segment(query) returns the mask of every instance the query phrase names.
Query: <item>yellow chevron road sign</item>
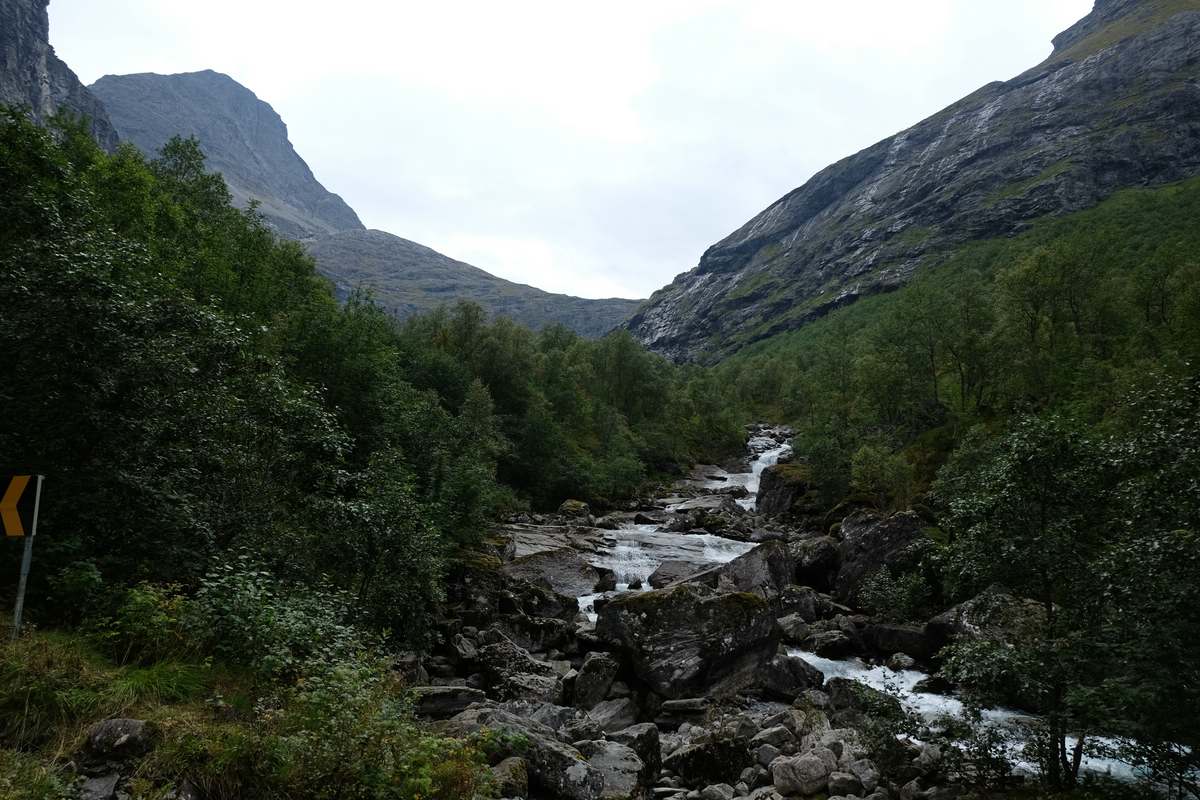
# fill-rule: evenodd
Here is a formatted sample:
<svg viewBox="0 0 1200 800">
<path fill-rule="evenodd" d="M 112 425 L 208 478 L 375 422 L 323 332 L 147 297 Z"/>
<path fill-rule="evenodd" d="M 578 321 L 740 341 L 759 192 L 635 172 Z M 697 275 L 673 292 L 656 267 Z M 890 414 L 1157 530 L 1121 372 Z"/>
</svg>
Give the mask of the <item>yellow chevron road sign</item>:
<svg viewBox="0 0 1200 800">
<path fill-rule="evenodd" d="M 15 475 L 0 486 L 6 486 L 0 498 L 0 523 L 7 538 L 25 538 L 11 632 L 11 638 L 14 642 L 20 634 L 28 573 L 30 569 L 33 541 L 36 534 L 42 487 L 44 475 Z M 37 480 L 33 489 L 28 489 L 35 476 Z"/>
<path fill-rule="evenodd" d="M 34 529 L 34 515 L 37 491 L 26 491 L 34 475 L 17 475 L 10 478 L 4 491 L 0 498 L 0 522 L 7 537 L 24 537 L 28 532 L 31 536 Z"/>
</svg>

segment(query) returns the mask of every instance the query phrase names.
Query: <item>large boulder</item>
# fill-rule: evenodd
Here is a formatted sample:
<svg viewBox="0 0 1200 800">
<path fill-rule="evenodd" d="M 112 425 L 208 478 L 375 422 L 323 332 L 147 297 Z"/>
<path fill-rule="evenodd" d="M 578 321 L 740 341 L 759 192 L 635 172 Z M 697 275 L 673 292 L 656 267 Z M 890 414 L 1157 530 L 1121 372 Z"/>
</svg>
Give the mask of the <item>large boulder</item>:
<svg viewBox="0 0 1200 800">
<path fill-rule="evenodd" d="M 638 677 L 660 696 L 671 699 L 736 690 L 752 681 L 756 673 L 775 656 L 779 633 L 769 604 L 756 594 L 719 592 L 702 585 L 686 583 L 659 590 L 618 596 L 601 608 L 595 634 L 626 652 Z"/>
<path fill-rule="evenodd" d="M 558 740 L 551 729 L 538 723 L 498 708 L 477 706 L 462 712 L 441 725 L 440 730 L 445 734 L 458 737 L 466 737 L 486 730 L 509 735 L 496 740 L 502 751 L 496 754 L 500 757 L 519 755 L 526 760 L 529 784 L 554 797 L 569 800 L 601 800 L 606 782 L 604 774 L 590 763 L 578 750 Z M 506 741 L 513 741 L 512 747 L 520 747 L 520 751 L 505 752 Z"/>
<path fill-rule="evenodd" d="M 642 800 L 648 795 L 653 776 L 647 775 L 644 763 L 632 748 L 626 745 L 611 741 L 600 740 L 577 742 L 578 751 L 588 760 L 589 765 L 603 776 L 604 784 L 601 796 L 605 800 Z"/>
<path fill-rule="evenodd" d="M 877 655 L 886 657 L 899 653 L 906 654 L 920 660 L 926 660 L 934 654 L 924 628 L 916 626 L 882 623 L 869 623 L 862 629 L 861 636 L 864 645 Z"/>
<path fill-rule="evenodd" d="M 602 584 L 607 576 L 595 567 L 587 563 L 577 550 L 571 547 L 563 547 L 552 550 L 546 550 L 517 558 L 501 567 L 502 573 L 510 577 L 545 586 L 558 593 L 569 596 L 577 596 L 594 593 Z"/>
<path fill-rule="evenodd" d="M 749 592 L 768 599 L 779 596 L 792 582 L 794 570 L 793 561 L 786 545 L 776 540 L 761 544 L 748 552 L 721 566 L 718 571 L 717 589 L 725 591 Z"/>
<path fill-rule="evenodd" d="M 820 689 L 824 681 L 823 673 L 800 657 L 792 656 L 781 650 L 762 670 L 757 687 L 762 693 L 769 697 L 782 700 L 791 703 L 808 689 Z"/>
<path fill-rule="evenodd" d="M 755 509 L 758 514 L 770 515 L 819 513 L 821 508 L 820 497 L 813 484 L 810 467 L 805 464 L 781 463 L 766 467 L 761 474 Z"/>
<path fill-rule="evenodd" d="M 700 787 L 723 782 L 736 782 L 742 771 L 753 763 L 747 749 L 747 740 L 724 735 L 711 735 L 701 740 L 687 744 L 673 751 L 663 759 L 663 769 L 675 773 L 686 785 Z"/>
<path fill-rule="evenodd" d="M 123 718 L 115 718 L 101 721 L 93 724 L 86 730 L 83 757 L 90 762 L 120 762 L 139 757 L 147 753 L 155 745 L 156 733 L 152 725 L 142 720 Z"/>
<path fill-rule="evenodd" d="M 652 588 L 659 589 L 693 576 L 702 571 L 701 567 L 694 562 L 682 561 L 665 561 L 649 576 L 648 583 Z"/>
<path fill-rule="evenodd" d="M 1044 609 L 1036 601 L 1019 599 L 993 586 L 973 598 L 953 607 L 928 621 L 922 630 L 932 654 L 953 641 L 988 639 L 1012 644 L 1021 641 L 1039 626 L 1044 618 Z"/>
<path fill-rule="evenodd" d="M 490 631 L 495 641 L 478 648 L 477 659 L 492 688 L 492 692 L 497 698 L 507 700 L 527 700 L 555 703 L 561 698 L 561 678 L 553 665 L 533 658 L 528 652 L 497 631 Z"/>
<path fill-rule="evenodd" d="M 651 723 L 641 723 L 607 734 L 608 740 L 629 746 L 641 758 L 646 768 L 648 775 L 657 776 L 661 766 L 661 756 L 660 733 L 658 727 Z"/>
<path fill-rule="evenodd" d="M 822 753 L 814 751 L 791 758 L 781 756 L 770 765 L 773 786 L 778 793 L 785 796 L 809 796 L 823 791 L 828 787 L 830 778 L 837 766 L 837 761 L 835 756 L 832 761 Z"/>
<path fill-rule="evenodd" d="M 586 656 L 574 681 L 574 705 L 585 710 L 591 709 L 607 697 L 620 667 L 619 662 L 608 653 L 592 652 Z"/>
<path fill-rule="evenodd" d="M 829 536 L 817 536 L 789 542 L 788 548 L 795 566 L 795 583 L 825 592 L 831 590 L 841 562 L 841 554 L 838 540 Z"/>
<path fill-rule="evenodd" d="M 912 567 L 913 553 L 911 546 L 922 539 L 923 522 L 915 512 L 902 512 L 886 516 L 874 511 L 859 511 L 845 518 L 841 524 L 840 565 L 835 581 L 834 595 L 843 602 L 858 604 L 860 590 L 864 582 L 882 568 L 900 570 Z"/>
<path fill-rule="evenodd" d="M 638 706 L 629 696 L 622 698 L 614 698 L 601 701 L 586 713 L 604 732 L 620 730 L 636 723 L 638 719 Z"/>
</svg>

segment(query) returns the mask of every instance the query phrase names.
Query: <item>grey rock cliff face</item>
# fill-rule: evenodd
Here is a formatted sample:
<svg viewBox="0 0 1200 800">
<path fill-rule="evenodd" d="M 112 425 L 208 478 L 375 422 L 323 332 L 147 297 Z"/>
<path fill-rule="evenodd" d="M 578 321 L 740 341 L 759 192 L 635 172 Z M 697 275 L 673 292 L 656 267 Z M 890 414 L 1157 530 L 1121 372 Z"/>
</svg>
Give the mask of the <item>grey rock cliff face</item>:
<svg viewBox="0 0 1200 800">
<path fill-rule="evenodd" d="M 67 65 L 57 57 L 49 41 L 48 0 L 0 0 L 0 103 L 27 108 L 36 122 L 44 122 L 59 112 L 68 112 L 87 119 L 93 136 L 102 147 L 110 151 L 116 147 L 117 135 L 104 107 L 96 97 L 86 89 Z"/>
<path fill-rule="evenodd" d="M 355 213 L 341 198 L 321 185 L 290 143 L 286 125 L 272 107 L 227 75 L 208 70 L 174 75 L 140 74 L 103 77 L 89 88 L 103 101 L 122 139 L 131 142 L 151 157 L 174 135 L 197 137 L 212 169 L 223 174 L 236 203 L 244 206 L 256 199 L 266 220 L 285 236 L 299 238 L 364 227 Z"/>
<path fill-rule="evenodd" d="M 1055 39 L 1055 52 L 1041 65 L 1009 81 L 989 84 L 934 116 L 824 170 L 706 251 L 696 268 L 677 277 L 630 320 L 629 327 L 647 345 L 678 360 L 713 360 L 746 344 L 800 326 L 862 296 L 894 288 L 965 241 L 1014 234 L 1036 218 L 1084 209 L 1122 188 L 1166 183 L 1200 174 L 1200 0 L 1099 0 L 1092 14 Z"/>
</svg>

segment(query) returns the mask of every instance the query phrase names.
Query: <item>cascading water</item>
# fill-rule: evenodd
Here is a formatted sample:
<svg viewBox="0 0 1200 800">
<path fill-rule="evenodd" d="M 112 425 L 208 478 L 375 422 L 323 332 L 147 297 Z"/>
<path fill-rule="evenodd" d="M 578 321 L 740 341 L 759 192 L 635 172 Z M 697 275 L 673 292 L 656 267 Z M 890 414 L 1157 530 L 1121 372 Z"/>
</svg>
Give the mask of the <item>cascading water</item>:
<svg viewBox="0 0 1200 800">
<path fill-rule="evenodd" d="M 587 559 L 593 566 L 610 569 L 614 574 L 616 585 L 615 591 L 581 596 L 578 600 L 580 609 L 594 623 L 596 619 L 595 602 L 598 598 L 631 590 L 642 591 L 650 589 L 648 579 L 664 562 L 681 561 L 697 564 L 697 572 L 706 565 L 717 565 L 729 562 L 752 549 L 756 545 L 709 535 L 685 535 L 661 530 L 655 525 L 629 525 L 605 534 L 606 545 Z"/>
<path fill-rule="evenodd" d="M 781 458 L 791 453 L 792 449 L 789 442 L 781 442 L 772 436 L 758 435 L 751 438 L 747 445 L 751 455 L 750 472 L 738 473 L 731 473 L 721 469 L 712 471 L 702 486 L 707 489 L 719 490 L 723 488 L 739 486 L 746 488 L 747 494 L 735 502 L 748 511 L 754 510 L 762 473 L 768 467 L 778 463 Z"/>
<path fill-rule="evenodd" d="M 664 562 L 679 561 L 695 564 L 698 572 L 707 566 L 725 564 L 752 549 L 757 545 L 712 535 L 684 534 L 665 531 L 659 525 L 627 524 L 617 530 L 605 532 L 604 543 L 586 559 L 594 566 L 613 570 L 617 587 L 611 592 L 585 595 L 578 598 L 579 608 L 592 623 L 596 622 L 595 602 L 599 598 L 626 591 L 650 589 L 648 579 Z M 790 451 L 790 446 L 774 436 L 759 434 L 749 439 L 750 471 L 743 473 L 733 473 L 713 468 L 708 479 L 698 485 L 701 490 L 718 490 L 733 486 L 744 486 L 749 494 L 737 501 L 741 507 L 752 511 L 762 471 Z"/>
<path fill-rule="evenodd" d="M 916 686 L 929 675 L 916 670 L 893 670 L 881 665 L 870 665 L 859 659 L 834 660 L 793 648 L 788 654 L 802 659 L 822 672 L 826 680 L 833 678 L 845 678 L 896 696 L 907 710 L 933 726 L 946 717 L 961 717 L 965 710 L 963 703 L 955 697 L 916 691 Z M 1036 773 L 1036 765 L 1024 757 L 1022 750 L 1029 737 L 1029 726 L 1039 719 L 1035 716 L 1008 708 L 983 709 L 982 718 L 984 724 L 1003 728 L 1011 740 L 1008 754 L 1018 772 L 1028 774 Z M 1141 776 L 1133 766 L 1117 759 L 1086 754 L 1081 762 L 1081 772 L 1131 781 Z M 1117 745 L 1116 740 L 1089 736 L 1091 744 L 1111 749 Z M 1067 737 L 1068 748 L 1074 748 L 1076 739 Z"/>
</svg>

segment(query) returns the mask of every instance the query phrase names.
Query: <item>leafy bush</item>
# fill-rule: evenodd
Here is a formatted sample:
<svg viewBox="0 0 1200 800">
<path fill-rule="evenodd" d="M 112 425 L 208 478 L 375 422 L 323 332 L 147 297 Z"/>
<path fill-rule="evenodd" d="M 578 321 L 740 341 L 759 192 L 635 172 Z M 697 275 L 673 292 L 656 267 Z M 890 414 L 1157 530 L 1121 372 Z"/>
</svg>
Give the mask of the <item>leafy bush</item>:
<svg viewBox="0 0 1200 800">
<path fill-rule="evenodd" d="M 250 720 L 234 723 L 209 714 L 174 716 L 160 721 L 164 740 L 142 765 L 141 776 L 161 786 L 188 779 L 211 798 L 299 798 L 357 800 L 471 800 L 490 796 L 490 775 L 483 753 L 487 743 L 441 738 L 429 733 L 413 719 L 402 692 L 385 663 L 369 658 L 316 665 L 292 686 L 262 700 Z"/>
<path fill-rule="evenodd" d="M 113 616 L 98 623 L 98 636 L 109 653 L 120 663 L 134 663 L 150 664 L 169 659 L 177 659 L 196 654 L 195 644 L 190 637 L 185 624 L 190 604 L 175 585 L 158 586 L 143 582 L 127 590 Z"/>
<path fill-rule="evenodd" d="M 927 618 L 934 592 L 925 577 L 918 571 L 901 572 L 897 577 L 890 567 L 885 566 L 874 573 L 864 582 L 860 592 L 860 598 L 863 605 L 877 615 L 893 622 L 907 622 Z"/>
<path fill-rule="evenodd" d="M 249 667 L 265 679 L 289 680 L 324 665 L 349 661 L 370 645 L 365 635 L 349 623 L 350 602 L 344 593 L 329 589 L 285 585 L 244 552 L 233 559 L 217 562 L 204 578 L 189 608 L 187 625 L 203 651 L 211 653 L 226 663 Z"/>
</svg>

